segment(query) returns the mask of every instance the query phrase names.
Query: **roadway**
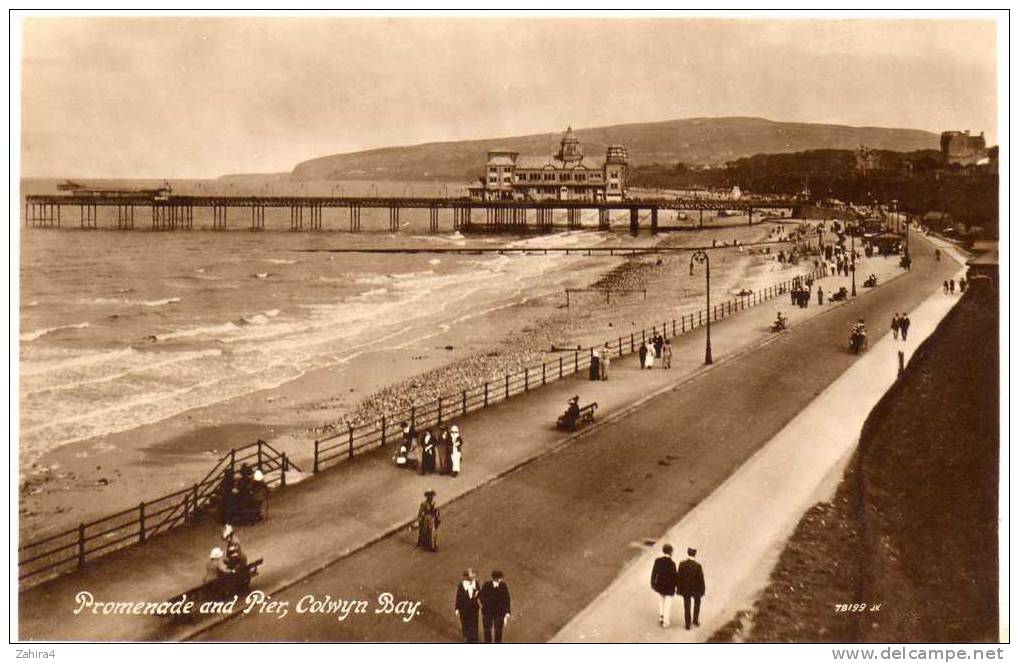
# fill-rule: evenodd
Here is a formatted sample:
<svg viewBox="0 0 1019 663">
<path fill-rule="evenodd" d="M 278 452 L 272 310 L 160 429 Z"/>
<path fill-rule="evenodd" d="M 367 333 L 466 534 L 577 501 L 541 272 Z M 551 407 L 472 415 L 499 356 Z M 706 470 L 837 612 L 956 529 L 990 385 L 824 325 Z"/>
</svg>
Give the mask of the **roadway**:
<svg viewBox="0 0 1019 663">
<path fill-rule="evenodd" d="M 697 505 L 857 359 L 845 351 L 848 327 L 861 316 L 883 332 L 894 312 L 910 310 L 959 268 L 952 260 L 934 262 L 929 245 L 917 246 L 912 271 L 844 306 L 832 308 L 751 351 L 739 354 L 621 418 L 606 422 L 575 442 L 443 507 L 437 554 L 415 549 L 415 532 L 402 531 L 343 559 L 272 597 L 289 603 L 289 614 L 245 614 L 209 628 L 198 639 L 236 641 L 376 641 L 459 642 L 459 626 L 452 612 L 455 587 L 464 568 L 474 566 L 484 578 L 494 567 L 504 571 L 513 597 L 513 616 L 505 634 L 508 641 L 545 642 L 608 587 L 634 557 Z M 334 615 L 294 614 L 297 601 L 308 594 L 366 600 L 369 614 L 353 614 L 341 621 Z M 422 603 L 416 616 L 408 622 L 395 615 L 373 614 L 379 594 Z M 416 510 L 416 504 L 407 504 L 408 516 Z"/>
</svg>

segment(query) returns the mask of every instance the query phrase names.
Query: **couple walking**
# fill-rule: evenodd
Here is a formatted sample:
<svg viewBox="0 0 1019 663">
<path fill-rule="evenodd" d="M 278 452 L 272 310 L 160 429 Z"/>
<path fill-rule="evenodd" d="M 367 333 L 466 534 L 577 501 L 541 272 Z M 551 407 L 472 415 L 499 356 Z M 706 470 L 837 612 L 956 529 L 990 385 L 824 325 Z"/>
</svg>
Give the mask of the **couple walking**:
<svg viewBox="0 0 1019 663">
<path fill-rule="evenodd" d="M 907 340 L 908 331 L 911 323 L 907 314 L 903 314 L 895 313 L 891 323 L 891 327 L 894 339 L 898 340 L 900 336 L 903 341 Z"/>
<path fill-rule="evenodd" d="M 685 626 L 688 631 L 692 626 L 699 626 L 699 616 L 701 599 L 705 593 L 705 584 L 702 566 L 694 559 L 698 551 L 692 547 L 687 550 L 688 558 L 677 566 L 672 558 L 673 547 L 666 543 L 663 547 L 663 555 L 655 560 L 651 576 L 651 587 L 658 594 L 659 604 L 659 624 L 663 629 L 670 626 L 671 605 L 673 596 L 678 594 L 683 595 Z"/>
<path fill-rule="evenodd" d="M 465 643 L 478 643 L 478 617 L 480 612 L 484 633 L 484 643 L 502 643 L 503 629 L 510 616 L 510 594 L 501 571 L 495 569 L 491 575 L 491 579 L 479 587 L 477 575 L 473 569 L 468 568 L 463 574 L 462 581 L 457 587 L 454 612 L 460 619 L 463 638 Z"/>
</svg>

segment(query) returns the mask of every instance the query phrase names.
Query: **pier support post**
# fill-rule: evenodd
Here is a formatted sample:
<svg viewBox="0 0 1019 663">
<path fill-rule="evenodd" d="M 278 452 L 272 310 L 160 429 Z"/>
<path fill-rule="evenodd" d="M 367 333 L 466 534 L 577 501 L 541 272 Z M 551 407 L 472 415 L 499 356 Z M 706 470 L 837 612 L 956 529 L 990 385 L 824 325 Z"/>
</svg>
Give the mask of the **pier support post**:
<svg viewBox="0 0 1019 663">
<path fill-rule="evenodd" d="M 639 210 L 636 208 L 630 208 L 630 233 L 633 235 L 637 235 L 639 232 Z"/>
<path fill-rule="evenodd" d="M 360 232 L 360 206 L 356 205 L 351 205 L 349 208 L 349 218 L 350 232 Z"/>
<path fill-rule="evenodd" d="M 703 224 L 704 218 L 704 210 L 700 208 L 699 213 L 699 227 L 703 229 L 704 222 Z"/>
<path fill-rule="evenodd" d="M 753 213 L 754 209 L 751 207 L 749 208 L 748 209 L 748 225 L 752 225 Z"/>
<path fill-rule="evenodd" d="M 290 231 L 299 231 L 303 230 L 303 205 L 299 204 L 290 204 Z"/>
<path fill-rule="evenodd" d="M 599 230 L 608 230 L 610 227 L 609 210 L 604 208 L 599 208 Z"/>
<path fill-rule="evenodd" d="M 658 208 L 654 207 L 651 210 L 651 234 L 655 236 L 658 232 Z"/>
<path fill-rule="evenodd" d="M 395 233 L 399 231 L 399 224 L 400 208 L 395 206 L 389 208 L 389 231 Z"/>
<path fill-rule="evenodd" d="M 215 205 L 213 208 L 214 217 L 213 222 L 213 230 L 226 230 L 227 226 L 227 207 L 224 205 Z"/>
<path fill-rule="evenodd" d="M 581 227 L 580 218 L 580 209 L 576 208 L 567 208 L 567 221 L 569 229 L 578 229 Z"/>
<path fill-rule="evenodd" d="M 264 205 L 253 203 L 251 209 L 251 220 L 250 231 L 260 231 L 264 230 L 264 215 L 265 209 Z"/>
<path fill-rule="evenodd" d="M 429 231 L 433 233 L 438 231 L 439 227 L 439 223 L 438 219 L 439 215 L 439 208 L 433 205 L 429 209 Z"/>
</svg>

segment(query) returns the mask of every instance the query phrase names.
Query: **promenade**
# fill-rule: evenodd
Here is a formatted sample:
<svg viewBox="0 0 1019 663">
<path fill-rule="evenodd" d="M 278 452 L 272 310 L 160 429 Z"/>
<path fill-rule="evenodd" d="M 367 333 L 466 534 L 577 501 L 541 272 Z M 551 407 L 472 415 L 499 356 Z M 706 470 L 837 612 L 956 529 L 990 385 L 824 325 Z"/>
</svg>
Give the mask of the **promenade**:
<svg viewBox="0 0 1019 663">
<path fill-rule="evenodd" d="M 420 476 L 394 468 L 389 460 L 390 448 L 358 457 L 318 478 L 289 487 L 272 495 L 267 522 L 238 530 L 249 558 L 267 560 L 254 587 L 275 594 L 304 580 L 332 582 L 329 574 L 340 571 L 348 578 L 362 578 L 360 586 L 413 593 L 413 583 L 403 586 L 403 576 L 427 559 L 429 564 L 448 561 L 454 569 L 473 563 L 485 570 L 491 557 L 482 554 L 487 545 L 453 559 L 445 554 L 450 545 L 467 546 L 464 532 L 496 542 L 492 528 L 520 534 L 551 508 L 575 521 L 577 514 L 565 506 L 576 505 L 586 513 L 598 506 L 555 493 L 563 467 L 551 476 L 538 466 L 566 462 L 573 473 L 624 476 L 633 472 L 632 453 L 587 449 L 611 439 L 620 445 L 671 443 L 658 426 L 644 429 L 641 437 L 619 429 L 620 422 L 644 418 L 642 406 L 667 400 L 654 398 L 680 386 L 702 384 L 706 375 L 736 372 L 728 379 L 765 392 L 769 385 L 799 380 L 802 372 L 795 364 L 781 376 L 768 369 L 749 381 L 743 372 L 756 361 L 757 352 L 742 355 L 748 348 L 786 345 L 822 311 L 831 311 L 835 354 L 830 380 L 853 360 L 843 352 L 846 323 L 867 300 L 883 299 L 885 290 L 906 298 L 933 275 L 918 268 L 844 306 L 795 309 L 783 297 L 712 325 L 716 367 L 703 367 L 704 330 L 681 336 L 676 343 L 673 370 L 637 371 L 635 356 L 614 360 L 609 382 L 588 382 L 580 377 L 555 383 L 458 421 L 465 438 L 464 472 L 458 477 Z M 81 570 L 21 593 L 18 632 L 21 638 L 37 640 L 161 640 L 186 638 L 214 624 L 179 627 L 154 617 L 72 615 L 75 594 L 86 590 L 102 601 L 164 600 L 200 581 L 209 549 L 220 542 L 216 523 L 177 530 L 150 542 L 115 553 Z M 436 613 L 436 631 L 416 635 L 410 624 L 404 632 L 309 633 L 314 639 L 452 639 L 445 602 L 461 569 L 424 572 L 443 583 L 439 594 L 421 590 L 429 614 Z M 424 490 L 435 489 L 446 514 L 437 557 L 415 552 L 408 527 Z M 302 629 L 313 628 L 316 620 L 292 618 L 265 632 L 250 618 L 235 619 L 205 634 L 213 639 L 301 639 Z M 547 508 L 505 516 L 471 506 L 471 500 L 492 500 L 505 488 L 537 471 L 541 479 L 525 486 L 530 499 L 547 500 Z M 573 437 L 554 430 L 554 422 L 572 394 L 580 394 L 582 403 L 598 401 L 598 425 Z M 756 440 L 715 458 L 712 472 L 689 481 L 703 497 L 737 467 Z M 760 394 L 745 401 L 741 417 L 730 417 L 705 401 L 686 415 L 731 427 L 733 438 L 761 405 Z M 570 542 L 568 525 L 558 534 L 546 531 L 533 542 L 532 555 L 551 548 L 575 555 L 584 551 Z M 385 559 L 382 548 L 408 563 L 395 574 L 385 564 L 358 576 L 341 571 L 347 562 Z M 577 594 L 590 600 L 610 583 L 620 566 L 615 554 L 592 576 L 591 591 Z M 546 639 L 583 606 L 570 601 L 545 628 L 532 632 L 535 639 Z M 554 561 L 530 578 L 554 591 L 559 565 Z M 779 309 L 794 322 L 791 333 L 775 336 L 767 329 Z M 796 413 L 784 407 L 764 414 L 782 424 Z M 848 280 L 830 277 L 820 282 L 829 293 Z M 333 587 L 333 594 L 356 595 L 358 584 Z M 506 563 L 511 585 L 521 580 L 520 567 Z M 643 537 L 657 538 L 664 527 L 648 523 Z M 860 272 L 878 271 L 866 264 L 891 261 L 861 261 Z M 698 389 L 682 387 L 683 394 L 701 393 Z M 600 518 L 583 521 L 588 525 L 606 522 Z M 505 508 L 518 506 L 511 500 L 499 503 Z M 673 462 L 663 454 L 661 468 Z M 627 557 L 638 551 L 623 545 Z M 520 555 L 519 564 L 526 565 L 527 555 Z M 803 404 L 792 398 L 791 408 Z M 640 510 L 632 514 L 640 523 Z"/>
</svg>

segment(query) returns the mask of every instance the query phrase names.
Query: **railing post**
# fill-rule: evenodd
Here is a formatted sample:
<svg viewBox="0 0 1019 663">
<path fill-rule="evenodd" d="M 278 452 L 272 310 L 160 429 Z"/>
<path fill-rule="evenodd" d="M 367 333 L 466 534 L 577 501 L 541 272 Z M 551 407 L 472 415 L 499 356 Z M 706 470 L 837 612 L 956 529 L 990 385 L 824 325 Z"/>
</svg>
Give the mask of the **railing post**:
<svg viewBox="0 0 1019 663">
<path fill-rule="evenodd" d="M 386 442 L 386 418 L 384 414 L 381 418 L 381 427 L 380 442 L 380 446 L 385 446 Z"/>
<path fill-rule="evenodd" d="M 258 438 L 257 443 L 257 466 L 260 468 L 262 464 L 262 452 L 263 440 Z"/>
<path fill-rule="evenodd" d="M 508 399 L 510 395 L 509 392 L 509 374 L 505 374 L 505 399 Z"/>
<path fill-rule="evenodd" d="M 197 511 L 199 507 L 199 503 L 198 502 L 199 498 L 198 493 L 198 483 L 194 483 L 192 489 L 192 497 L 193 509 L 195 517 L 197 518 Z"/>
<path fill-rule="evenodd" d="M 623 356 L 622 347 L 622 337 L 618 337 L 618 356 L 621 357 Z"/>
<path fill-rule="evenodd" d="M 685 328 L 685 316 L 681 316 L 680 320 L 681 326 L 681 333 L 685 333 L 686 329 Z"/>
<path fill-rule="evenodd" d="M 439 396 L 437 402 L 437 425 L 441 425 L 442 421 L 442 396 Z"/>
<path fill-rule="evenodd" d="M 563 369 L 563 359 L 561 355 L 558 357 L 559 367 L 559 378 L 562 379 L 564 374 Z"/>
<path fill-rule="evenodd" d="M 483 407 L 488 408 L 489 392 L 489 384 L 487 380 L 484 384 L 484 394 Z"/>
<path fill-rule="evenodd" d="M 467 393 L 465 388 L 462 392 L 462 415 L 466 416 L 467 412 Z"/>
<path fill-rule="evenodd" d="M 575 351 L 575 364 L 574 371 L 575 373 L 579 372 L 579 351 Z"/>
<path fill-rule="evenodd" d="M 529 389 L 529 369 L 525 367 L 524 372 L 525 383 L 524 384 L 524 390 L 526 393 Z"/>
<path fill-rule="evenodd" d="M 542 367 L 542 385 L 546 385 L 546 364 L 543 360 Z"/>
<path fill-rule="evenodd" d="M 672 318 L 672 337 L 676 337 L 676 320 Z"/>
<path fill-rule="evenodd" d="M 354 455 L 353 442 L 354 435 L 353 434 L 353 428 L 352 424 L 348 423 L 348 459 L 352 459 Z"/>
<path fill-rule="evenodd" d="M 411 420 L 410 422 L 411 426 L 411 430 L 416 430 L 416 409 L 413 404 L 411 407 Z"/>
<path fill-rule="evenodd" d="M 635 342 L 634 338 L 634 335 L 631 331 L 630 338 L 630 349 L 631 353 L 634 352 L 634 346 Z"/>
<path fill-rule="evenodd" d="M 282 487 L 286 487 L 286 475 L 289 469 L 289 459 L 287 454 L 283 452 L 282 457 L 282 466 L 280 486 Z"/>
<path fill-rule="evenodd" d="M 190 494 L 185 493 L 184 497 L 183 512 L 183 522 L 186 524 L 189 520 L 189 510 Z"/>
<path fill-rule="evenodd" d="M 320 442 L 317 438 L 314 442 L 313 472 L 313 474 L 317 474 L 319 471 L 319 448 Z"/>
<path fill-rule="evenodd" d="M 232 475 L 235 469 L 235 456 L 236 452 L 235 449 L 231 449 L 230 454 L 230 469 Z"/>
<path fill-rule="evenodd" d="M 698 312 L 698 326 L 702 326 L 703 322 L 702 321 L 702 313 L 699 309 Z"/>
<path fill-rule="evenodd" d="M 79 569 L 83 567 L 85 563 L 85 524 L 80 522 L 78 530 L 78 565 Z"/>
<path fill-rule="evenodd" d="M 145 503 L 144 501 L 139 504 L 139 542 L 144 542 L 146 537 L 145 524 Z"/>
</svg>

